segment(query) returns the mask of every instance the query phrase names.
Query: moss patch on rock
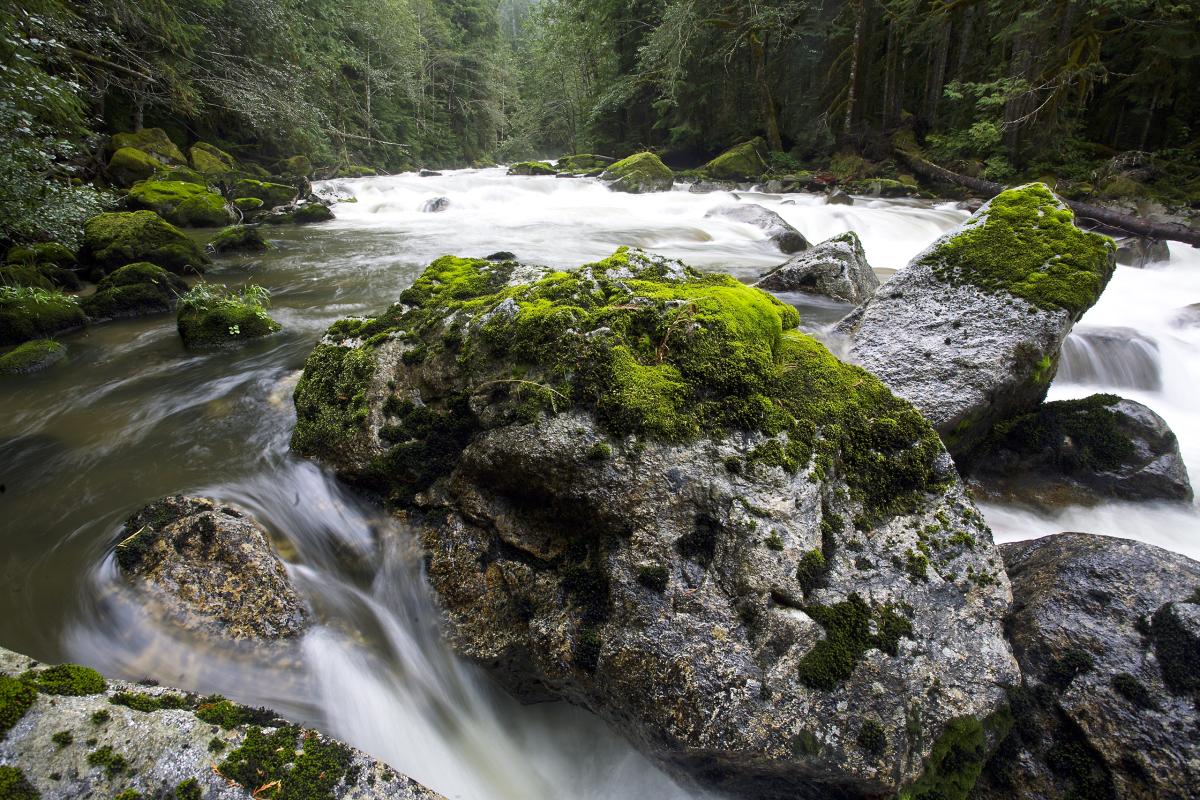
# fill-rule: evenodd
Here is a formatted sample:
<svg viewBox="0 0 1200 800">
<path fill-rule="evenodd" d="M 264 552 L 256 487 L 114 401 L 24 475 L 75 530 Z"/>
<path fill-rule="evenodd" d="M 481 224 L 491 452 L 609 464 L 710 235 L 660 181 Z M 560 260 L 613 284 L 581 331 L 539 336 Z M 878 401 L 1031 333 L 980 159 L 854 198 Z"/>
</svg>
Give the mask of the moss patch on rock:
<svg viewBox="0 0 1200 800">
<path fill-rule="evenodd" d="M 140 181 L 151 179 L 163 163 L 146 152 L 130 147 L 124 147 L 117 150 L 110 159 L 107 169 L 109 175 L 119 186 L 128 187 Z"/>
<path fill-rule="evenodd" d="M 669 190 L 674 182 L 674 173 L 654 153 L 642 152 L 630 156 L 609 166 L 601 177 L 610 182 L 610 189 L 628 193 L 643 193 Z"/>
<path fill-rule="evenodd" d="M 960 717 L 950 721 L 934 744 L 926 761 L 923 774 L 899 795 L 899 800 L 967 800 L 981 773 L 993 746 L 1005 737 L 1013 723 L 1013 716 L 1006 708 L 981 721 L 972 717 Z"/>
<path fill-rule="evenodd" d="M 987 451 L 1009 451 L 1026 458 L 1052 453 L 1055 465 L 1068 473 L 1079 470 L 1096 471 L 1113 471 L 1122 468 L 1136 455 L 1136 446 L 1121 424 L 1122 417 L 1110 408 L 1122 399 L 1116 395 L 1100 394 L 1081 399 L 1045 403 L 1034 412 L 997 424 L 985 446 Z M 1063 448 L 1063 442 L 1070 440 L 1070 448 Z"/>
<path fill-rule="evenodd" d="M 190 155 L 193 168 L 199 172 L 208 175 L 218 175 L 232 172 L 237 169 L 237 161 L 233 156 L 217 147 L 204 142 L 198 142 L 190 148 Z"/>
<path fill-rule="evenodd" d="M 14 727 L 32 706 L 36 699 L 38 693 L 34 687 L 23 681 L 4 675 L 0 675 L 0 741 Z"/>
<path fill-rule="evenodd" d="M 231 291 L 223 286 L 200 283 L 180 298 L 177 325 L 185 346 L 189 348 L 220 347 L 263 336 L 280 330 L 281 326 L 268 315 L 269 293 L 261 287 L 247 286 L 238 291 Z"/>
<path fill-rule="evenodd" d="M 263 238 L 260 231 L 257 227 L 244 225 L 228 226 L 219 232 L 208 242 L 207 247 L 216 252 L 240 251 L 261 252 L 271 249 L 271 245 Z M 261 201 L 254 201 L 261 205 Z"/>
<path fill-rule="evenodd" d="M 188 289 L 186 282 L 181 278 L 166 271 L 156 265 L 144 262 L 139 262 L 120 268 L 100 281 L 96 293 L 82 301 L 83 308 L 94 320 L 139 316 L 168 312 L 176 306 L 178 300 Z"/>
<path fill-rule="evenodd" d="M 111 147 L 114 151 L 123 148 L 133 148 L 154 156 L 160 162 L 166 164 L 176 164 L 186 166 L 187 161 L 179 147 L 172 141 L 165 131 L 159 128 L 147 128 L 137 132 L 128 132 L 115 134 L 111 141 Z"/>
<path fill-rule="evenodd" d="M 562 156 L 555 164 L 559 171 L 582 172 L 604 168 L 613 163 L 614 159 L 604 156 L 589 154 L 574 154 Z"/>
<path fill-rule="evenodd" d="M 292 214 L 293 221 L 298 224 L 309 224 L 323 222 L 334 219 L 334 214 L 325 204 L 313 202 L 301 205 Z"/>
<path fill-rule="evenodd" d="M 365 390 L 374 368 L 370 350 L 392 337 L 401 336 L 411 345 L 404 359 L 414 365 L 429 359 L 452 359 L 458 390 L 414 410 L 399 399 L 385 408 L 392 420 L 384 431 L 400 450 L 437 444 L 440 449 L 467 440 L 479 424 L 470 408 L 489 404 L 489 425 L 525 421 L 574 407 L 589 410 L 613 436 L 638 435 L 665 441 L 687 441 L 734 431 L 757 431 L 768 435 L 779 457 L 773 464 L 794 472 L 812 465 L 818 475 L 839 469 L 870 517 L 896 513 L 915 504 L 931 486 L 946 480 L 935 463 L 942 449 L 938 437 L 916 411 L 863 370 L 841 363 L 819 343 L 795 329 L 800 319 L 794 308 L 725 274 L 701 274 L 681 264 L 623 248 L 607 259 L 571 271 L 552 271 L 529 283 L 507 285 L 518 264 L 452 257 L 437 259 L 400 298 L 402 302 L 377 319 L 343 321 L 330 328 L 330 336 L 353 346 L 325 343 L 313 353 L 296 393 L 298 421 L 292 444 L 303 454 L 333 454 L 361 431 L 367 417 Z M 382 479 L 394 489 L 409 479 L 397 475 L 398 458 L 386 458 L 378 465 Z"/>
<path fill-rule="evenodd" d="M 798 663 L 800 681 L 809 687 L 829 691 L 852 675 L 855 667 L 870 649 L 877 649 L 891 656 L 898 656 L 899 638 L 912 638 L 912 624 L 889 606 L 873 608 L 856 593 L 844 601 L 830 605 L 817 604 L 804 607 L 804 611 L 826 630 L 826 638 L 817 643 Z"/>
<path fill-rule="evenodd" d="M 217 227 L 227 224 L 231 219 L 231 214 L 223 197 L 204 186 L 182 181 L 147 180 L 137 183 L 130 189 L 128 200 L 133 207 L 157 212 L 169 222 L 187 227 Z"/>
<path fill-rule="evenodd" d="M 702 169 L 703 173 L 712 178 L 722 180 L 745 180 L 757 178 L 766 172 L 768 166 L 766 160 L 767 144 L 760 136 L 730 148 L 707 163 Z"/>
<path fill-rule="evenodd" d="M 556 175 L 558 170 L 549 164 L 542 162 L 529 161 L 514 164 L 509 167 L 507 174 L 511 176 L 525 176 Z"/>
<path fill-rule="evenodd" d="M 48 367 L 65 357 L 66 347 L 60 343 L 49 339 L 41 339 L 27 342 L 0 356 L 0 375 L 23 374 L 35 372 Z"/>
<path fill-rule="evenodd" d="M 1076 318 L 1093 305 L 1106 285 L 1114 269 L 1115 243 L 1108 237 L 1079 230 L 1073 225 L 1074 215 L 1043 184 L 1032 184 L 1003 192 L 993 199 L 980 222 L 963 230 L 925 254 L 938 278 L 951 283 L 970 283 L 990 292 L 1011 294 L 1045 310 L 1066 310 Z"/>
<path fill-rule="evenodd" d="M 50 338 L 56 334 L 79 328 L 86 324 L 87 318 L 74 298 L 63 293 L 34 288 L 5 286 L 0 288 L 0 345 L 19 344 L 30 340 Z"/>
<path fill-rule="evenodd" d="M 242 745 L 227 756 L 217 769 L 220 775 L 239 784 L 256 796 L 278 800 L 332 800 L 339 784 L 347 777 L 353 758 L 350 749 L 336 742 L 322 740 L 317 734 L 289 726 L 275 729 L 269 733 L 256 726 L 249 729 Z"/>
<path fill-rule="evenodd" d="M 235 183 L 232 190 L 232 195 L 239 198 L 258 198 L 266 208 L 272 208 L 290 203 L 297 195 L 297 190 L 293 187 L 288 185 L 261 181 L 252 179 L 242 179 Z"/>
<path fill-rule="evenodd" d="M 22 771 L 16 767 L 5 765 L 0 767 L 0 798 L 7 800 L 38 800 L 40 794 L 28 780 Z"/>
<path fill-rule="evenodd" d="M 97 215 L 86 222 L 82 259 L 105 274 L 129 263 L 145 261 L 156 264 L 174 273 L 201 272 L 208 261 L 200 247 L 177 228 L 164 220 L 155 212 L 146 210 L 134 212 L 114 212 Z"/>
<path fill-rule="evenodd" d="M 107 683 L 101 674 L 92 668 L 74 664 L 62 664 L 39 670 L 31 670 L 21 675 L 21 680 L 29 683 L 43 693 L 70 696 L 83 696 L 95 694 L 105 691 Z"/>
</svg>

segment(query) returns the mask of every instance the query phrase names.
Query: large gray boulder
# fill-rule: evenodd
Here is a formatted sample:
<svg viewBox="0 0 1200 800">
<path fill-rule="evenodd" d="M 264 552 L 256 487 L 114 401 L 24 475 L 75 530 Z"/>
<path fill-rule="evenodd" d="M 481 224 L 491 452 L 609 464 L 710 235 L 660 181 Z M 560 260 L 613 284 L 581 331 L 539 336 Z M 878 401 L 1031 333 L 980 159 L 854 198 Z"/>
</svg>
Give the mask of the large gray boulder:
<svg viewBox="0 0 1200 800">
<path fill-rule="evenodd" d="M 1007 628 L 1025 680 L 1013 694 L 1013 731 L 987 767 L 972 796 L 978 800 L 1100 798 L 1130 798 L 1134 800 L 1182 800 L 1195 797 L 1200 783 L 1200 616 L 1200 563 L 1144 543 L 1079 533 L 1063 534 L 1001 546 L 1015 601 Z"/>
<path fill-rule="evenodd" d="M 1000 627 L 1010 594 L 989 530 L 968 499 L 937 436 L 917 412 L 862 370 L 841 363 L 797 326 L 795 309 L 728 276 L 700 274 L 676 262 L 624 250 L 603 261 L 570 271 L 447 257 L 434 262 L 393 308 L 377 319 L 337 322 L 309 359 L 295 395 L 298 415 L 293 448 L 331 463 L 344 478 L 386 497 L 411 520 L 424 548 L 451 644 L 524 700 L 566 699 L 595 711 L 666 768 L 734 795 L 761 798 L 877 798 L 907 787 L 931 791 L 974 773 L 1001 729 L 1004 687 L 1019 678 Z M 952 742 L 971 755 L 947 759 Z"/>
<path fill-rule="evenodd" d="M 830 238 L 769 271 L 754 286 L 765 290 L 776 292 L 792 292 L 797 291 L 825 296 L 848 303 L 859 304 L 871 297 L 879 286 L 879 281 L 866 259 L 865 252 L 857 235 L 852 231 Z"/>
<path fill-rule="evenodd" d="M 180 630 L 231 640 L 263 641 L 293 638 L 305 632 L 309 617 L 306 606 L 289 579 L 285 566 L 275 553 L 265 530 L 246 511 L 205 498 L 180 495 L 163 498 L 137 512 L 127 521 L 115 551 L 118 567 L 143 604 Z"/>
<path fill-rule="evenodd" d="M 809 243 L 802 233 L 784 220 L 779 214 L 756 204 L 746 204 L 734 203 L 719 206 L 706 213 L 707 218 L 717 217 L 752 225 L 764 231 L 769 239 L 785 254 L 792 254 L 805 250 L 809 247 Z"/>
<path fill-rule="evenodd" d="M 104 679 L 98 672 L 74 664 L 48 668 L 25 656 L 0 648 L 0 690 L 5 713 L 0 733 L 0 794 L 6 799 L 120 797 L 235 800 L 273 796 L 357 800 L 439 800 L 440 796 L 358 750 L 282 719 L 266 709 L 250 709 L 217 696 L 203 697 L 167 688 Z"/>
<path fill-rule="evenodd" d="M 893 277 L 886 287 L 845 318 L 834 330 L 848 339 L 848 358 L 879 377 L 897 394 L 913 403 L 933 424 L 960 465 L 970 462 L 971 453 L 996 422 L 1034 409 L 1043 400 L 1056 371 L 1062 343 L 1079 317 L 1095 303 L 1115 269 L 1113 240 L 1075 228 L 1071 211 L 1043 184 L 1032 184 L 1000 193 L 959 228 L 942 237 Z"/>
<path fill-rule="evenodd" d="M 1191 501 L 1193 494 L 1188 474 L 1175 434 L 1161 417 L 1145 405 L 1113 395 L 1101 394 L 1082 399 L 1047 403 L 1034 412 L 999 424 L 984 444 L 971 475 L 978 491 L 1006 502 L 1019 502 L 1049 508 L 1070 504 L 1091 505 L 1109 499 Z"/>
</svg>

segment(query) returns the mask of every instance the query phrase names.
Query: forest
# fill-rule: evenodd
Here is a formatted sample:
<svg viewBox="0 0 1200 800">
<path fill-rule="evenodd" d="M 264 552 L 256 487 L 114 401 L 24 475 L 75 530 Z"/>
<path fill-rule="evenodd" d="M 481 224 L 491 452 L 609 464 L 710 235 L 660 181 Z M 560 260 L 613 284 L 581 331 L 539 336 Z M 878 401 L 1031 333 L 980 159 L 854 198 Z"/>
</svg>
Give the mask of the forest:
<svg viewBox="0 0 1200 800">
<path fill-rule="evenodd" d="M 724 2 L 720 0 L 381 0 L 172 0 L 3 2 L 0 109 L 13 123 L 0 132 L 0 201 L 7 210 L 0 235 L 9 241 L 56 236 L 106 203 L 99 144 L 106 134 L 157 126 L 182 142 L 210 141 L 239 157 L 267 161 L 303 153 L 329 172 L 352 162 L 390 172 L 593 151 L 617 157 L 652 148 L 673 168 L 697 166 L 733 144 L 761 135 L 774 173 L 833 166 L 848 177 L 879 171 L 846 155 L 887 163 L 897 131 L 912 134 L 932 160 L 955 171 L 1003 183 L 1051 176 L 1068 196 L 1109 198 L 1150 196 L 1174 203 L 1196 202 L 1200 189 L 1200 7 L 1192 0 L 790 0 L 786 2 Z M 1107 174 L 1104 167 L 1115 155 L 1131 152 L 1154 154 L 1140 173 Z"/>
</svg>

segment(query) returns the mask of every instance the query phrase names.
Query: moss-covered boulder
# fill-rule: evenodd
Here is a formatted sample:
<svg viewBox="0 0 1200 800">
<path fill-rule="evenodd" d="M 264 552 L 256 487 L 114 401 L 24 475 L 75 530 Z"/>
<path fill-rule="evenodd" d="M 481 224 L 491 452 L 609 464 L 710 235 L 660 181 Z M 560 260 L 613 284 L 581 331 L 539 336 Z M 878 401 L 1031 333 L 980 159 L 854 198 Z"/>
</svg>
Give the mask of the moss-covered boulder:
<svg viewBox="0 0 1200 800">
<path fill-rule="evenodd" d="M 921 785 L 972 778 L 1001 724 L 995 716 L 1018 673 L 1001 631 L 1009 590 L 990 533 L 963 490 L 935 433 L 912 406 L 799 330 L 795 309 L 726 275 L 703 275 L 681 264 L 624 249 L 603 261 L 568 271 L 456 257 L 439 258 L 379 317 L 337 322 L 312 354 L 297 388 L 294 449 L 332 464 L 342 476 L 406 511 L 422 543 L 452 644 L 523 699 L 568 698 L 597 712 L 650 755 L 732 795 L 794 799 L 799 787 L 818 786 L 823 796 L 886 797 L 919 779 L 925 761 L 970 734 L 979 747 Z"/>
<path fill-rule="evenodd" d="M 553 166 L 544 162 L 531 161 L 527 162 L 522 162 L 510 165 L 506 173 L 511 176 L 533 176 L 556 175 L 558 170 Z"/>
<path fill-rule="evenodd" d="M 301 155 L 297 155 L 292 157 L 285 159 L 279 163 L 279 169 L 282 175 L 293 178 L 308 178 L 312 176 L 313 172 L 313 166 L 311 161 L 307 156 Z"/>
<path fill-rule="evenodd" d="M 295 187 L 288 185 L 261 181 L 253 179 L 244 179 L 236 182 L 232 189 L 233 196 L 240 198 L 256 198 L 262 201 L 265 208 L 272 208 L 289 204 L 295 199 L 298 193 Z"/>
<path fill-rule="evenodd" d="M 669 190 L 674 184 L 674 174 L 655 154 L 648 152 L 641 152 L 628 157 L 609 166 L 599 178 L 609 183 L 609 188 L 616 191 L 636 194 Z"/>
<path fill-rule="evenodd" d="M 27 287 L 0 286 L 0 345 L 13 345 L 36 339 L 50 338 L 58 334 L 83 327 L 88 320 L 74 297 L 59 292 Z"/>
<path fill-rule="evenodd" d="M 256 252 L 264 252 L 272 247 L 263 237 L 260 230 L 257 226 L 247 225 L 238 225 L 225 228 L 213 237 L 206 247 L 215 252 L 243 251 Z"/>
<path fill-rule="evenodd" d="M 42 370 L 62 360 L 66 354 L 66 347 L 59 342 L 48 339 L 39 339 L 24 343 L 0 356 L 0 375 L 25 374 Z"/>
<path fill-rule="evenodd" d="M 603 169 L 614 163 L 615 159 L 605 156 L 590 154 L 574 154 L 562 156 L 556 163 L 557 169 L 562 171 L 577 172 L 585 172 L 597 169 Z"/>
<path fill-rule="evenodd" d="M 707 163 L 701 170 L 708 177 L 718 180 L 749 180 L 756 179 L 767 171 L 766 155 L 768 151 L 766 142 L 760 136 L 730 148 Z"/>
<path fill-rule="evenodd" d="M 128 204 L 134 208 L 154 211 L 171 223 L 185 227 L 221 227 L 235 220 L 234 214 L 222 196 L 204 186 L 182 181 L 147 180 L 137 183 L 129 190 Z"/>
<path fill-rule="evenodd" d="M 8 712 L 10 695 L 20 723 L 8 728 L 0 715 L 3 761 L 0 767 L 0 796 L 6 800 L 36 800 L 40 798 L 172 798 L 176 800 L 253 800 L 257 798 L 320 800 L 445 800 L 381 762 L 342 743 L 288 721 L 268 709 L 243 706 L 218 695 L 203 696 L 171 687 L 104 679 L 97 671 L 76 665 L 46 667 L 31 658 L 0 648 L 0 696 Z M 52 673 L 93 675 L 93 683 L 77 694 L 52 694 L 41 688 L 39 677 Z M 194 549 L 202 537 L 187 544 Z"/>
<path fill-rule="evenodd" d="M 155 180 L 190 183 L 205 187 L 209 187 L 209 179 L 195 170 L 187 167 L 173 167 L 161 167 L 153 176 Z"/>
<path fill-rule="evenodd" d="M 205 175 L 214 176 L 231 173 L 238 169 L 237 160 L 230 154 L 213 145 L 203 142 L 198 142 L 190 148 L 189 154 L 192 166 L 196 171 Z"/>
<path fill-rule="evenodd" d="M 82 285 L 78 274 L 71 270 L 65 269 L 52 264 L 32 264 L 19 262 L 7 264 L 0 268 L 0 286 L 20 286 L 50 290 L 61 289 L 72 291 L 78 290 Z"/>
<path fill-rule="evenodd" d="M 868 301 L 840 323 L 835 331 L 850 340 L 850 358 L 882 379 L 896 393 L 914 403 L 933 424 L 963 467 L 996 423 L 1033 410 L 1042 402 L 1057 369 L 1062 343 L 1082 314 L 1096 302 L 1114 271 L 1115 246 L 1110 238 L 1076 229 L 1071 211 L 1043 184 L 1032 184 L 1003 192 L 979 210 L 962 227 L 938 239 Z"/>
<path fill-rule="evenodd" d="M 13 247 L 7 252 L 6 259 L 7 263 L 17 263 L 43 265 L 50 264 L 66 269 L 74 267 L 77 262 L 75 252 L 66 246 L 55 242 L 46 242 Z"/>
<path fill-rule="evenodd" d="M 234 200 L 233 205 L 244 214 L 250 213 L 258 210 L 264 207 L 264 201 L 256 197 L 242 197 Z"/>
<path fill-rule="evenodd" d="M 124 148 L 130 148 L 144 152 L 163 164 L 187 166 L 187 160 L 182 152 L 163 129 L 156 128 L 150 128 L 135 132 L 118 133 L 113 136 L 109 148 L 114 152 Z"/>
<path fill-rule="evenodd" d="M 200 247 L 177 228 L 152 211 L 104 213 L 90 219 L 85 224 L 84 244 L 80 254 L 82 262 L 105 274 L 127 264 L 142 261 L 151 262 L 177 274 L 201 273 L 209 261 Z"/>
<path fill-rule="evenodd" d="M 330 208 L 322 203 L 311 202 L 305 203 L 296 208 L 293 213 L 293 219 L 298 224 L 309 224 L 323 222 L 331 220 L 336 217 Z"/>
<path fill-rule="evenodd" d="M 353 179 L 357 178 L 372 177 L 378 175 L 378 171 L 374 168 L 362 165 L 352 164 L 339 167 L 333 173 L 331 177 Z"/>
<path fill-rule="evenodd" d="M 1103 394 L 1081 399 L 1045 403 L 1035 411 L 998 424 L 982 447 L 971 474 L 977 493 L 1007 503 L 1016 502 L 1052 510 L 1070 504 L 1092 505 L 1109 499 L 1191 501 L 1194 495 L 1176 435 L 1162 418 L 1146 405 L 1114 395 Z"/>
<path fill-rule="evenodd" d="M 1200 783 L 1200 739 L 1187 733 L 1196 727 L 1200 641 L 1200 562 L 1141 542 L 1083 533 L 1065 533 L 1001 546 L 1002 555 L 1013 586 L 1014 604 L 1007 628 L 1022 670 L 1023 682 L 1012 690 L 1012 731 L 985 767 L 972 800 L 1119 798 L 1184 798 L 1194 796 Z"/>
<path fill-rule="evenodd" d="M 124 147 L 117 150 L 112 156 L 107 167 L 108 175 L 118 186 L 129 187 L 140 181 L 150 179 L 163 166 L 162 162 L 150 154 L 132 147 Z"/>
<path fill-rule="evenodd" d="M 115 271 L 101 280 L 95 293 L 81 301 L 85 312 L 94 320 L 104 320 L 127 317 L 136 317 L 168 312 L 175 308 L 179 299 L 188 289 L 186 282 L 181 278 L 153 264 L 141 262 L 127 265 Z"/>
<path fill-rule="evenodd" d="M 177 326 L 185 347 L 192 349 L 203 349 L 229 346 L 273 333 L 281 329 L 280 325 L 268 315 L 269 293 L 261 287 L 251 285 L 235 291 L 201 282 L 180 298 Z"/>
</svg>

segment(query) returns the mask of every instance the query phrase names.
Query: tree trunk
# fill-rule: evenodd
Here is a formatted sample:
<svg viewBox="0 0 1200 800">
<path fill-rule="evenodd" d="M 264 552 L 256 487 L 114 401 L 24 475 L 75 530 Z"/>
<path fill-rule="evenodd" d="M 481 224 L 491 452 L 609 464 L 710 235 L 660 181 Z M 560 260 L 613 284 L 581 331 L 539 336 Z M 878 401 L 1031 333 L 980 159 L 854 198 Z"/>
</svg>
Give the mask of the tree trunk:
<svg viewBox="0 0 1200 800">
<path fill-rule="evenodd" d="M 864 20 L 863 5 L 862 0 L 855 0 L 852 4 L 855 16 L 854 38 L 853 37 L 846 109 L 843 127 L 845 134 L 849 135 L 852 129 L 857 93 L 857 83 L 859 68 L 859 61 Z"/>
<path fill-rule="evenodd" d="M 1064 199 L 1065 204 L 1076 213 L 1078 222 L 1091 222 L 1103 227 L 1131 235 L 1183 242 L 1200 248 L 1200 230 L 1195 230 L 1180 224 L 1155 222 L 1095 205 Z M 910 165 L 914 172 L 932 178 L 958 184 L 990 197 L 1000 193 L 1007 188 L 1002 184 L 958 174 L 930 162 L 914 152 L 896 149 L 896 154 Z"/>
<path fill-rule="evenodd" d="M 936 125 L 938 107 L 944 90 L 945 76 L 951 38 L 951 23 L 947 20 L 942 25 L 940 38 L 934 54 L 926 90 L 926 94 L 923 112 L 923 116 L 928 128 L 932 129 Z"/>
<path fill-rule="evenodd" d="M 774 152 L 781 152 L 783 148 L 775 104 L 768 77 L 765 53 L 765 44 L 759 32 L 752 32 L 750 36 L 750 42 L 755 80 L 759 90 L 761 107 L 761 112 L 766 130 L 769 149 Z"/>
</svg>

